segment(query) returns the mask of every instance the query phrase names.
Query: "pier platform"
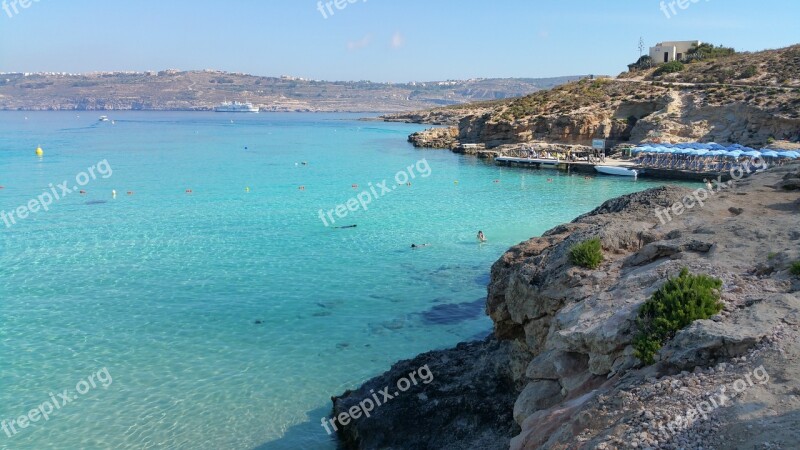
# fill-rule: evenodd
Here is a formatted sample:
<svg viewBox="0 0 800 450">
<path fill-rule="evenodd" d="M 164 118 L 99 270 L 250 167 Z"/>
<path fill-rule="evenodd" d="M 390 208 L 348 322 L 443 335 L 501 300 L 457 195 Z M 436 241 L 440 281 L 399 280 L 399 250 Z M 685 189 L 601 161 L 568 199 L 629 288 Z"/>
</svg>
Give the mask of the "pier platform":
<svg viewBox="0 0 800 450">
<path fill-rule="evenodd" d="M 510 157 L 504 156 L 495 158 L 495 163 L 499 165 L 522 167 L 528 167 L 538 169 L 553 169 L 586 174 L 598 174 L 594 167 L 604 165 L 622 167 L 638 170 L 641 177 L 687 181 L 702 181 L 706 179 L 717 179 L 721 174 L 724 180 L 730 179 L 728 172 L 722 173 L 695 172 L 686 170 L 648 168 L 629 161 L 608 159 L 604 162 L 573 161 L 537 158 Z"/>
</svg>

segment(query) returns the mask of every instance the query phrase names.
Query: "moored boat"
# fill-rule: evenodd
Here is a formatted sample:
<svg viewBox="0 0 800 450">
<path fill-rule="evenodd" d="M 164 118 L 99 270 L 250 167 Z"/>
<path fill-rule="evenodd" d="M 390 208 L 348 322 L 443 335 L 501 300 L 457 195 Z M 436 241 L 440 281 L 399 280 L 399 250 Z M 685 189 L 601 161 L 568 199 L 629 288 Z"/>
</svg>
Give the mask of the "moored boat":
<svg viewBox="0 0 800 450">
<path fill-rule="evenodd" d="M 616 166 L 607 166 L 599 165 L 594 167 L 596 171 L 602 174 L 618 176 L 625 176 L 637 178 L 641 172 L 636 169 L 632 169 L 624 167 Z"/>
</svg>

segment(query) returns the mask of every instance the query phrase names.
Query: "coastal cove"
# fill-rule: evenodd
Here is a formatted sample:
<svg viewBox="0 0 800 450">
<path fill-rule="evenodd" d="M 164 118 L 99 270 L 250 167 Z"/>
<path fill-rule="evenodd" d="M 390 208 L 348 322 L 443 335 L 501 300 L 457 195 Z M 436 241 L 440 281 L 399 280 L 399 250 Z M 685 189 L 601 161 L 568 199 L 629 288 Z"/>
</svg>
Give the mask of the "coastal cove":
<svg viewBox="0 0 800 450">
<path fill-rule="evenodd" d="M 9 226 L 0 222 L 0 296 L 3 300 L 0 369 L 0 419 L 14 418 L 104 367 L 114 383 L 90 393 L 52 417 L 13 436 L 0 435 L 0 448 L 45 448 L 56 434 L 63 448 L 93 447 L 248 448 L 264 449 L 337 448 L 319 421 L 330 413 L 330 397 L 386 371 L 395 361 L 489 336 L 493 323 L 483 312 L 491 266 L 508 248 L 594 209 L 610 198 L 659 186 L 662 182 L 504 167 L 448 151 L 416 150 L 405 139 L 423 125 L 358 121 L 359 116 L 347 114 L 272 113 L 246 116 L 203 112 L 112 112 L 105 123 L 89 112 L 0 112 L 0 211 L 11 211 L 103 160 L 114 172 L 94 180 L 49 207 Z M 359 225 L 348 229 L 329 228 L 317 216 L 386 181 L 390 191 L 372 201 L 367 210 L 351 211 L 335 225 Z M 403 183 L 394 182 L 397 173 L 420 167 L 423 159 L 431 171 Z M 474 238 L 479 229 L 489 238 L 483 245 Z M 411 243 L 431 245 L 412 251 Z M 38 145 L 44 157 L 34 156 Z"/>
</svg>

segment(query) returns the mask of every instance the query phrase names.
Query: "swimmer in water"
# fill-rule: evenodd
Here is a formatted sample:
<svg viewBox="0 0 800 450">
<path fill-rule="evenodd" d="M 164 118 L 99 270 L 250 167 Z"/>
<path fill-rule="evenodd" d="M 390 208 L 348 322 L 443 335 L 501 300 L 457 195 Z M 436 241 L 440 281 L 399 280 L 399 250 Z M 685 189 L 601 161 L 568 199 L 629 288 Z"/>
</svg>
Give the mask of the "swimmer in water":
<svg viewBox="0 0 800 450">
<path fill-rule="evenodd" d="M 482 231 L 479 231 L 477 237 L 477 239 L 481 242 L 486 242 L 487 239 Z"/>
</svg>

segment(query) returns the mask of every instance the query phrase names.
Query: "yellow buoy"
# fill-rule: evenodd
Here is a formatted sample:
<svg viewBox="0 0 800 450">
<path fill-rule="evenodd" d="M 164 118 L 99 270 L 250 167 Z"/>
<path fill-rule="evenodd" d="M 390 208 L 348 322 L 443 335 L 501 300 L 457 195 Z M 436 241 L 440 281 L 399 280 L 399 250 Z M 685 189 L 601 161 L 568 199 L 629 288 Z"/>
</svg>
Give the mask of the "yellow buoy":
<svg viewBox="0 0 800 450">
<path fill-rule="evenodd" d="M 44 153 L 42 148 L 39 145 L 36 150 L 35 152 L 37 156 L 42 157 Z"/>
</svg>

